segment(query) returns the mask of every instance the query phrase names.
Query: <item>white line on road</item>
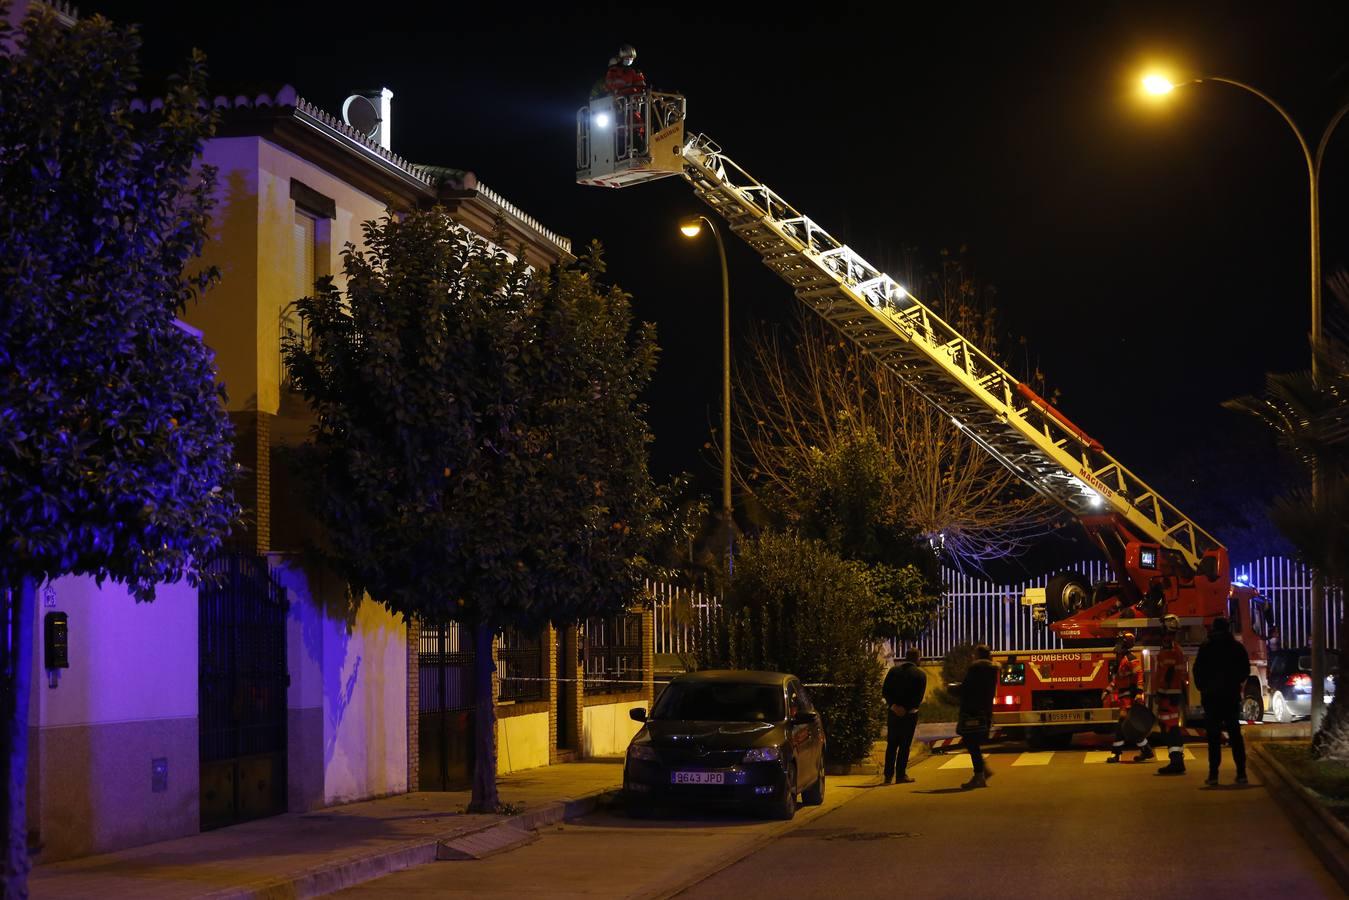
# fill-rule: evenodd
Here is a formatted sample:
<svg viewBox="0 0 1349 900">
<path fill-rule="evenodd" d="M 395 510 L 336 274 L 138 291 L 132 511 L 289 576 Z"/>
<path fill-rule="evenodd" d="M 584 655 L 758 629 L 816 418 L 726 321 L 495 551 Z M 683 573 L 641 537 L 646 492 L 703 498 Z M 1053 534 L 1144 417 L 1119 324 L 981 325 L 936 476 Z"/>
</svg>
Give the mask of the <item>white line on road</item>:
<svg viewBox="0 0 1349 900">
<path fill-rule="evenodd" d="M 971 757 L 966 752 L 953 757 L 938 768 L 942 770 L 951 769 L 972 769 L 973 765 Z"/>
<path fill-rule="evenodd" d="M 1011 764 L 1013 767 L 1024 766 L 1041 766 L 1048 765 L 1054 756 L 1054 752 L 1037 752 L 1035 753 L 1026 753 L 1020 754 L 1016 760 Z"/>
<path fill-rule="evenodd" d="M 1083 764 L 1102 763 L 1114 754 L 1108 751 L 1089 751 L 1084 754 Z"/>
</svg>

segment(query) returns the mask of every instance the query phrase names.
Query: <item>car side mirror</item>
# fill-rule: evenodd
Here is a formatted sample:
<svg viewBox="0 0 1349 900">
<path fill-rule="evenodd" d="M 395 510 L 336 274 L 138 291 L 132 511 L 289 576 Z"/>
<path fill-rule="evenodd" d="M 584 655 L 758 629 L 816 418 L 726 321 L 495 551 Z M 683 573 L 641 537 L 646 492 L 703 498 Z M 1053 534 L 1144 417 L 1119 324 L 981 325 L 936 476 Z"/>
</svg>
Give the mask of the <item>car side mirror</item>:
<svg viewBox="0 0 1349 900">
<path fill-rule="evenodd" d="M 639 722 L 643 722 L 647 721 L 647 712 L 645 708 L 639 707 L 629 709 L 629 715 L 632 720 Z"/>
</svg>

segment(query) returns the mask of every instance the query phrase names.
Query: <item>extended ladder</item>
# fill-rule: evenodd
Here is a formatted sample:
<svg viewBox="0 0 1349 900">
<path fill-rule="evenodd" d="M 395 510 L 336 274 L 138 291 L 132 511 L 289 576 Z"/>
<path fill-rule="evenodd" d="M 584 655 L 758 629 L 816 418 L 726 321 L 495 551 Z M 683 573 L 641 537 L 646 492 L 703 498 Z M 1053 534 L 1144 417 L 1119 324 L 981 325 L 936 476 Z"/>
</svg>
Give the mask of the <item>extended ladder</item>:
<svg viewBox="0 0 1349 900">
<path fill-rule="evenodd" d="M 1222 546 L 1034 392 L 1012 376 L 898 284 L 747 173 L 702 134 L 687 140 L 680 151 L 684 164 L 681 173 L 699 195 L 794 291 L 799 299 L 949 417 L 957 427 L 1030 486 L 1078 516 L 1103 515 L 1109 508 L 1154 542 L 1180 552 L 1192 568 L 1206 552 Z"/>
</svg>

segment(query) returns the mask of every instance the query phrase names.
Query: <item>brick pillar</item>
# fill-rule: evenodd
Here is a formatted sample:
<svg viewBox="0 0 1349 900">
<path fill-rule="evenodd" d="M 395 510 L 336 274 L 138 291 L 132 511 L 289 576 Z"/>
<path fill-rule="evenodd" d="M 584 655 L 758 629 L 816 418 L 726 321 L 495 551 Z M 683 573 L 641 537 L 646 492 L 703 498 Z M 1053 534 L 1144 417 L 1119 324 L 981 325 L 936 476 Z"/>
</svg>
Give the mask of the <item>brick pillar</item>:
<svg viewBox="0 0 1349 900">
<path fill-rule="evenodd" d="M 420 779 L 419 711 L 420 707 L 420 666 L 419 657 L 421 626 L 417 618 L 408 619 L 407 632 L 407 682 L 408 686 L 407 715 L 407 753 L 408 791 L 419 791 Z"/>
<path fill-rule="evenodd" d="M 555 764 L 557 759 L 558 715 L 558 683 L 556 679 L 557 665 L 557 629 L 550 624 L 543 629 L 543 658 L 544 672 L 547 682 L 545 687 L 549 718 L 548 717 L 549 764 Z"/>
<path fill-rule="evenodd" d="M 231 545 L 262 555 L 270 552 L 271 505 L 271 414 L 254 411 L 239 411 L 228 414 L 234 429 L 234 460 L 245 469 L 235 486 L 235 496 L 244 508 L 245 528 L 231 535 Z"/>
<path fill-rule="evenodd" d="M 584 685 L 582 678 L 584 671 L 579 661 L 583 629 L 578 625 L 568 625 L 572 639 L 569 643 L 573 650 L 564 661 L 564 677 L 570 679 L 572 688 L 571 695 L 572 699 L 571 710 L 559 711 L 559 715 L 566 714 L 573 726 L 572 732 L 578 757 L 584 756 Z"/>
<path fill-rule="evenodd" d="M 654 643 L 655 621 L 654 604 L 648 603 L 641 610 L 642 621 L 641 632 L 642 666 L 644 684 L 643 693 L 649 708 L 654 699 Z"/>
</svg>

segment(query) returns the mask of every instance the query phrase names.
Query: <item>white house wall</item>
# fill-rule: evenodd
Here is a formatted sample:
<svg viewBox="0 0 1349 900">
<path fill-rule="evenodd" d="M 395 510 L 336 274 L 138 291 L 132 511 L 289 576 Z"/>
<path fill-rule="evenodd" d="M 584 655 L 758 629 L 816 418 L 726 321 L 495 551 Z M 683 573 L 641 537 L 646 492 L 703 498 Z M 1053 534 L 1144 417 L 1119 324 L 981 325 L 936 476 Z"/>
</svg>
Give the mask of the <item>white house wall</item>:
<svg viewBox="0 0 1349 900">
<path fill-rule="evenodd" d="M 41 861 L 48 862 L 195 833 L 199 830 L 198 646 L 198 593 L 185 582 L 159 586 L 154 603 L 136 603 L 121 586 L 106 582 L 101 589 L 90 577 L 64 577 L 39 590 L 34 640 L 33 701 L 30 713 L 29 822 L 41 832 Z M 70 668 L 58 670 L 54 687 L 44 664 L 43 617 L 54 610 L 68 614 Z M 168 767 L 163 791 L 153 790 L 152 765 L 158 759 Z"/>
</svg>

